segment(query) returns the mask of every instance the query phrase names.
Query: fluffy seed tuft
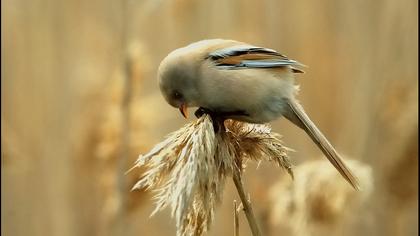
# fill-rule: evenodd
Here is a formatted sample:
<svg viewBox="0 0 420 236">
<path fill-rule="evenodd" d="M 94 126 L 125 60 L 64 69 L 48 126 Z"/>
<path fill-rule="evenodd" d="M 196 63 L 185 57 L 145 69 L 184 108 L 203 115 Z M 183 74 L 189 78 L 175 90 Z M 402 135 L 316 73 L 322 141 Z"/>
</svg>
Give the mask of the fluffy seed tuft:
<svg viewBox="0 0 420 236">
<path fill-rule="evenodd" d="M 288 149 L 280 142 L 280 135 L 273 133 L 267 125 L 258 125 L 229 120 L 225 121 L 226 131 L 214 133 L 211 117 L 205 114 L 201 118 L 172 133 L 162 142 L 158 144 L 148 153 L 139 157 L 133 168 L 142 166 L 147 168 L 145 173 L 132 189 L 152 189 L 155 193 L 156 207 L 152 215 L 170 205 L 172 212 L 172 217 L 176 218 L 177 235 L 201 235 L 208 231 L 214 217 L 215 207 L 221 200 L 226 177 L 231 176 L 234 167 L 242 171 L 247 160 L 260 161 L 273 161 L 286 170 L 293 178 L 292 167 L 287 155 Z"/>
</svg>

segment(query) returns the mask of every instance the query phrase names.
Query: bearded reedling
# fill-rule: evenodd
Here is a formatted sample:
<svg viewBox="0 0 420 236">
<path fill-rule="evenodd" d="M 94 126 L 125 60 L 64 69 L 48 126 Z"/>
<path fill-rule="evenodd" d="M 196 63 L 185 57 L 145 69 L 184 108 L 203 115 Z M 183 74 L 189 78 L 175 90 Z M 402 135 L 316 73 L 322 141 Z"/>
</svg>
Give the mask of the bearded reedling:
<svg viewBox="0 0 420 236">
<path fill-rule="evenodd" d="M 295 97 L 298 88 L 294 82 L 294 73 L 302 73 L 304 65 L 281 54 L 271 49 L 251 45 L 233 40 L 213 39 L 199 41 L 173 51 L 160 63 L 158 74 L 158 80 L 161 91 L 166 101 L 171 105 L 179 109 L 184 117 L 188 116 L 187 107 L 200 107 L 196 115 L 207 113 L 214 117 L 260 124 L 272 121 L 283 116 L 290 121 L 305 131 L 339 172 L 355 189 L 359 189 L 358 180 L 342 160 L 338 153 L 307 115 Z"/>
</svg>

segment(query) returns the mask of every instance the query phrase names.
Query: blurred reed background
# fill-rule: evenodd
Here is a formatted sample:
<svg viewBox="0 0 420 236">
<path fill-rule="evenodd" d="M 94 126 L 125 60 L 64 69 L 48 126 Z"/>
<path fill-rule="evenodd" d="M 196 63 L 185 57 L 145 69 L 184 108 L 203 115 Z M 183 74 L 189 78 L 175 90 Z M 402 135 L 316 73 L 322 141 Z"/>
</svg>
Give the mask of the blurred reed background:
<svg viewBox="0 0 420 236">
<path fill-rule="evenodd" d="M 293 182 L 275 166 L 250 164 L 244 178 L 262 229 L 266 235 L 418 235 L 418 102 L 418 0 L 355 1 L 215 0 L 149 0 L 103 1 L 3 0 L 2 4 L 1 79 L 1 142 L 2 146 L 1 161 L 1 217 L 2 235 L 102 235 L 175 235 L 175 226 L 167 210 L 149 219 L 154 205 L 149 193 L 128 191 L 141 172 L 124 175 L 138 155 L 147 151 L 167 134 L 186 123 L 177 110 L 170 107 L 162 98 L 156 83 L 156 72 L 159 62 L 170 51 L 194 41 L 207 38 L 229 38 L 275 49 L 309 66 L 304 75 L 298 75 L 301 91 L 299 97 L 310 116 L 341 153 L 355 161 L 352 166 L 365 185 L 365 192 L 354 193 L 325 161 L 321 153 L 304 133 L 282 119 L 272 123 L 273 130 L 283 135 L 285 144 L 297 151 L 292 154 L 297 179 Z M 210 235 L 233 235 L 233 199 L 238 199 L 232 183 L 228 181 L 223 202 L 219 208 Z M 240 215 L 240 235 L 251 235 L 245 217 Z"/>
</svg>

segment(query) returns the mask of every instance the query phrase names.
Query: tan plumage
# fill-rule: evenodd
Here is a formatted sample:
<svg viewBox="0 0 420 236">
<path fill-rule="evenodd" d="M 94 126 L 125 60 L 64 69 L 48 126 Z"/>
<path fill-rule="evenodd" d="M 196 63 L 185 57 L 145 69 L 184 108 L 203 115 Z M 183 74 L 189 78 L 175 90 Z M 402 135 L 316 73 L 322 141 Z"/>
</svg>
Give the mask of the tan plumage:
<svg viewBox="0 0 420 236">
<path fill-rule="evenodd" d="M 313 141 L 321 150 L 328 159 L 339 172 L 355 189 L 359 190 L 360 188 L 359 184 L 357 179 L 352 172 L 346 165 L 342 160 L 337 152 L 325 137 L 316 126 L 309 118 L 304 111 L 301 105 L 296 101 L 296 100 L 292 99 L 287 102 L 290 108 L 289 112 L 284 114 L 285 117 L 296 125 L 304 130 L 310 137 Z"/>
<path fill-rule="evenodd" d="M 238 64 L 242 61 L 245 60 L 258 60 L 273 59 L 277 58 L 276 56 L 259 53 L 260 54 L 247 54 L 236 56 L 231 56 L 218 60 L 217 63 L 225 64 L 229 64 L 233 65 Z"/>
<path fill-rule="evenodd" d="M 158 76 L 159 85 L 164 97 L 169 104 L 180 109 L 185 116 L 187 107 L 199 107 L 204 108 L 222 117 L 253 123 L 265 123 L 284 116 L 305 131 L 322 151 L 341 174 L 355 189 L 359 188 L 357 179 L 347 167 L 333 147 L 309 118 L 294 97 L 297 92 L 297 87 L 294 83 L 294 73 L 303 72 L 301 64 L 273 50 L 231 40 L 214 39 L 200 41 L 171 52 L 162 62 L 159 67 Z"/>
</svg>

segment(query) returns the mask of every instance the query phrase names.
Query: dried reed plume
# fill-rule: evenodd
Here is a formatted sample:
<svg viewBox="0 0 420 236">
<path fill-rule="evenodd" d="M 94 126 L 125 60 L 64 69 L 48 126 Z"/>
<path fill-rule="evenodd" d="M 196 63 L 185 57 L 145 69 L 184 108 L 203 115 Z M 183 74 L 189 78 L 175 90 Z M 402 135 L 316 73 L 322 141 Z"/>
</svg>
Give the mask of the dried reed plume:
<svg viewBox="0 0 420 236">
<path fill-rule="evenodd" d="M 132 189 L 144 188 L 149 189 L 154 188 L 157 205 L 152 215 L 169 205 L 172 210 L 172 217 L 176 218 L 177 235 L 201 235 L 208 230 L 213 220 L 215 207 L 221 200 L 226 177 L 242 172 L 247 160 L 265 161 L 273 161 L 292 175 L 291 165 L 287 156 L 288 149 L 282 145 L 278 134 L 272 133 L 268 126 L 243 123 L 229 120 L 225 121 L 226 131 L 214 132 L 212 121 L 209 115 L 203 115 L 202 117 L 171 134 L 162 142 L 158 144 L 148 153 L 140 156 L 133 168 L 143 166 L 147 169 L 143 176 Z"/>
<path fill-rule="evenodd" d="M 270 210 L 271 225 L 278 227 L 277 230 L 284 232 L 288 232 L 288 235 L 304 236 L 309 235 L 348 235 L 344 232 L 351 232 L 349 236 L 358 231 L 355 229 L 342 231 L 345 225 L 353 225 L 348 222 L 363 221 L 357 225 L 366 224 L 368 221 L 362 218 L 369 216 L 365 204 L 370 197 L 373 191 L 373 181 L 372 170 L 370 166 L 359 161 L 349 160 L 348 164 L 359 178 L 363 191 L 359 192 L 355 192 L 341 179 L 339 174 L 330 165 L 328 161 L 324 160 L 319 160 L 315 161 L 308 161 L 296 167 L 296 179 L 292 182 L 280 181 L 270 189 L 270 197 L 272 204 Z"/>
</svg>

